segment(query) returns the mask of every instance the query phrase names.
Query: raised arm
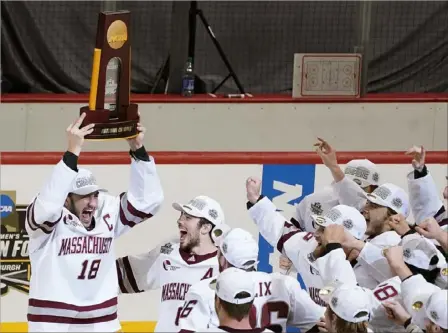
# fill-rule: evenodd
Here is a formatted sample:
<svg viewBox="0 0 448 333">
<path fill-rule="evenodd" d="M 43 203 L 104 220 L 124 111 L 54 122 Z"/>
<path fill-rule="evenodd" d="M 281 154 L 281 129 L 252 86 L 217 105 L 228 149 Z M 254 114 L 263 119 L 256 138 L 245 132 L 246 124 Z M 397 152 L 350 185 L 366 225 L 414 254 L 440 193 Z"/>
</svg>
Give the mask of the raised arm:
<svg viewBox="0 0 448 333">
<path fill-rule="evenodd" d="M 68 149 L 64 154 L 60 162 L 54 167 L 50 177 L 28 207 L 26 215 L 26 231 L 32 239 L 44 239 L 51 233 L 62 218 L 64 204 L 78 171 L 77 165 L 79 156 L 84 142 L 84 137 L 92 132 L 95 125 L 91 124 L 81 128 L 80 127 L 85 117 L 84 113 L 73 123 L 66 129 L 68 144 Z M 33 252 L 33 245 L 29 251 Z"/>
<path fill-rule="evenodd" d="M 119 236 L 137 224 L 155 215 L 163 202 L 164 196 L 160 180 L 158 176 L 155 163 L 153 158 L 149 156 L 143 144 L 143 140 L 146 129 L 139 123 L 137 126 L 139 133 L 137 137 L 127 140 L 129 144 L 131 160 L 129 190 L 120 195 L 119 202 L 119 213 L 117 216 L 117 226 L 115 229 L 115 235 Z"/>
</svg>

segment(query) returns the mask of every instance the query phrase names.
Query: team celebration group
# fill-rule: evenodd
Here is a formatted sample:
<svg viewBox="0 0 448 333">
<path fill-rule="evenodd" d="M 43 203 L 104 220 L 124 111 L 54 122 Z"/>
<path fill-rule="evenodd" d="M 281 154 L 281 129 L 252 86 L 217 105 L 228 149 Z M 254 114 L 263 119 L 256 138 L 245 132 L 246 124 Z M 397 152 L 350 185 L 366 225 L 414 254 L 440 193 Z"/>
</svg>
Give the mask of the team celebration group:
<svg viewBox="0 0 448 333">
<path fill-rule="evenodd" d="M 30 332 L 114 332 L 122 331 L 117 313 L 118 295 L 160 290 L 160 301 L 156 332 L 286 332 L 290 326 L 303 332 L 361 333 L 366 332 L 413 332 L 448 333 L 448 268 L 446 260 L 448 249 L 447 217 L 444 202 L 448 197 L 448 187 L 440 194 L 425 162 L 425 148 L 413 146 L 407 153 L 414 170 L 407 175 L 407 190 L 390 183 L 384 183 L 376 165 L 368 160 L 352 160 L 342 169 L 338 164 L 336 151 L 325 140 L 318 138 L 314 148 L 335 179 L 331 184 L 303 198 L 297 206 L 294 218 L 286 219 L 262 192 L 260 179 L 249 177 L 246 182 L 247 213 L 266 241 L 281 253 L 279 273 L 258 272 L 258 244 L 252 233 L 238 227 L 238 221 L 226 221 L 220 204 L 208 196 L 200 195 L 185 203 L 173 203 L 172 208 L 178 211 L 178 235 L 141 254 L 116 258 L 115 239 L 140 223 L 151 223 L 165 198 L 154 160 L 147 152 L 143 144 L 145 128 L 138 123 L 139 135 L 127 140 L 130 148 L 130 178 L 128 190 L 115 197 L 99 186 L 90 170 L 77 167 L 85 135 L 92 133 L 94 125 L 81 126 L 84 114 L 67 128 L 67 150 L 27 209 L 26 230 L 30 237 L 29 250 L 32 271 L 29 291 L 28 328 Z"/>
</svg>

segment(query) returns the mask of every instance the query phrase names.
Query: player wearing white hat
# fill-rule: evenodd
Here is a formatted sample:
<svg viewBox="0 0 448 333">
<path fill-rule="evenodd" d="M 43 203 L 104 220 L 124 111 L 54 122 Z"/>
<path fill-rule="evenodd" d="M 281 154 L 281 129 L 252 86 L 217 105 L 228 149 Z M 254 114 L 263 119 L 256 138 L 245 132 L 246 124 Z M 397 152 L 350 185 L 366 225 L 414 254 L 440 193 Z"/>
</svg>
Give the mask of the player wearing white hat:
<svg viewBox="0 0 448 333">
<path fill-rule="evenodd" d="M 339 275 L 338 279 L 342 281 L 356 280 L 353 274 L 350 263 L 346 260 L 346 253 L 341 249 L 327 256 L 324 255 L 333 250 L 333 245 L 322 244 L 320 237 L 321 232 L 312 233 L 302 232 L 286 221 L 269 199 L 260 195 L 261 181 L 255 178 L 249 178 L 246 183 L 249 213 L 252 219 L 256 224 L 261 234 L 271 246 L 275 247 L 292 261 L 295 268 L 301 275 L 311 297 L 317 304 L 326 305 L 319 297 L 319 291 L 324 285 L 319 270 L 325 267 L 334 267 Z M 366 227 L 366 221 L 360 212 L 351 206 L 338 205 L 326 213 L 323 218 L 319 216 L 313 216 L 316 224 L 339 224 L 356 237 L 363 238 Z M 322 257 L 318 268 L 316 261 L 318 257 Z"/>
<path fill-rule="evenodd" d="M 93 131 L 94 124 L 81 127 L 85 114 L 67 128 L 68 148 L 61 160 L 54 168 L 48 180 L 27 208 L 26 221 L 26 231 L 30 237 L 29 250 L 32 271 L 30 284 L 28 318 L 28 331 L 33 332 L 90 332 L 97 331 L 112 332 L 121 329 L 117 316 L 117 300 L 118 294 L 117 271 L 115 265 L 115 239 L 136 225 L 156 214 L 163 200 L 163 192 L 154 161 L 147 153 L 143 144 L 145 128 L 138 124 L 137 128 L 140 133 L 134 138 L 126 140 L 130 147 L 130 183 L 128 191 L 118 196 L 113 196 L 105 192 L 97 183 L 96 179 L 90 171 L 78 168 L 78 159 L 86 136 Z"/>
<path fill-rule="evenodd" d="M 406 330 L 403 326 L 398 326 L 387 319 L 388 316 L 383 306 L 387 306 L 388 302 L 396 302 L 404 304 L 410 303 L 409 298 L 416 298 L 412 295 L 420 296 L 426 293 L 421 290 L 429 286 L 432 291 L 437 288 L 434 284 L 440 273 L 441 267 L 446 267 L 446 262 L 443 256 L 436 248 L 432 242 L 417 234 L 413 234 L 404 237 L 400 246 L 392 247 L 385 250 L 384 253 L 392 269 L 396 276 L 383 282 L 373 289 L 371 294 L 372 314 L 372 318 L 370 324 L 374 332 L 398 332 Z"/>
<path fill-rule="evenodd" d="M 446 333 L 448 330 L 448 290 L 439 290 L 432 294 L 429 298 L 425 306 L 425 310 L 427 318 L 426 325 L 426 332 L 431 333 L 436 333 L 441 332 Z"/>
<path fill-rule="evenodd" d="M 331 185 L 317 191 L 303 198 L 296 208 L 296 214 L 295 218 L 303 231 L 314 232 L 316 227 L 311 217 L 311 214 L 322 215 L 335 206 L 341 204 L 351 206 L 360 210 L 365 206 L 366 200 L 366 194 L 370 193 L 378 187 L 380 183 L 380 174 L 375 164 L 366 159 L 355 159 L 348 162 L 343 172 L 337 161 L 336 153 L 332 147 L 324 140 L 319 138 L 319 142 L 315 144 L 317 151 L 323 162 L 332 173 L 334 181 Z"/>
<path fill-rule="evenodd" d="M 219 258 L 220 271 L 225 272 L 232 267 L 234 267 L 248 271 L 248 278 L 252 279 L 256 285 L 256 296 L 250 318 L 252 327 L 270 327 L 285 331 L 287 326 L 296 326 L 304 333 L 312 328 L 323 314 L 324 308 L 314 303 L 306 291 L 302 290 L 299 283 L 291 277 L 276 273 L 255 272 L 257 263 L 258 251 L 258 244 L 250 233 L 240 228 L 235 228 L 222 232 L 222 236 L 215 239 L 219 249 L 218 260 Z M 218 322 L 214 307 L 214 293 L 207 287 L 216 277 L 206 280 L 202 280 L 190 288 L 185 301 L 185 308 L 190 309 L 186 315 L 179 322 L 183 332 L 193 332 L 205 327 L 216 327 Z M 278 316 L 271 316 L 275 312 Z"/>
<path fill-rule="evenodd" d="M 413 146 L 405 154 L 412 156 L 412 165 L 414 170 L 407 175 L 408 184 L 408 188 L 410 196 L 410 202 L 414 218 L 417 225 L 427 218 L 433 217 L 440 223 L 447 217 L 446 210 L 430 172 L 425 164 L 426 152 L 425 148 L 422 145 L 421 147 Z M 448 186 L 445 186 L 443 193 L 443 198 L 448 200 Z M 448 220 L 446 220 L 446 224 L 448 224 Z"/>
<path fill-rule="evenodd" d="M 183 307 L 186 294 L 191 286 L 200 281 L 215 276 L 218 272 L 217 248 L 214 244 L 211 236 L 213 229 L 224 224 L 224 214 L 220 204 L 208 196 L 199 196 L 184 204 L 174 203 L 173 208 L 181 213 L 177 221 L 179 232 L 179 239 L 162 245 L 144 254 L 124 257 L 117 260 L 117 265 L 119 273 L 119 285 L 122 293 L 136 293 L 149 290 L 161 289 L 159 316 L 155 332 L 175 332 L 179 330 L 179 321 L 187 312 Z"/>
<path fill-rule="evenodd" d="M 380 254 L 382 249 L 399 244 L 401 237 L 392 227 L 391 221 L 399 216 L 406 218 L 409 216 L 410 211 L 408 195 L 404 190 L 393 184 L 387 183 L 381 185 L 371 193 L 367 195 L 367 203 L 363 211 L 367 224 L 366 236 L 367 235 L 366 243 L 362 245 L 362 249 L 357 259 L 357 263 L 354 267 L 358 282 L 361 286 L 372 289 L 380 282 L 384 280 L 384 269 L 387 269 L 387 265 Z"/>
<path fill-rule="evenodd" d="M 428 333 L 444 333 L 448 332 L 448 291 L 437 288 L 430 284 L 425 282 L 414 287 L 418 292 L 412 291 L 414 298 L 404 296 L 405 306 L 409 309 L 409 313 L 400 303 L 394 302 L 387 302 L 385 305 L 388 312 L 389 318 L 399 325 L 405 328 L 406 332 L 413 333 L 423 333 L 423 329 Z M 403 287 L 404 295 L 407 291 Z"/>
<path fill-rule="evenodd" d="M 248 273 L 243 270 L 235 268 L 229 268 L 220 274 L 216 279 L 209 283 L 208 287 L 212 290 L 215 295 L 214 300 L 214 309 L 218 317 L 219 323 L 219 327 L 205 328 L 198 330 L 198 332 L 244 332 L 251 333 L 272 332 L 271 330 L 263 328 L 253 328 L 251 324 L 250 314 L 256 295 L 256 282 L 250 278 Z"/>
<path fill-rule="evenodd" d="M 327 332 L 338 333 L 368 333 L 368 325 L 371 315 L 371 305 L 370 301 L 369 290 L 349 284 L 341 284 L 333 288 L 323 289 L 328 290 L 328 294 L 323 293 L 322 298 L 326 300 L 328 304 L 325 314 L 325 321 L 324 325 L 320 324 L 321 327 L 325 328 Z"/>
</svg>

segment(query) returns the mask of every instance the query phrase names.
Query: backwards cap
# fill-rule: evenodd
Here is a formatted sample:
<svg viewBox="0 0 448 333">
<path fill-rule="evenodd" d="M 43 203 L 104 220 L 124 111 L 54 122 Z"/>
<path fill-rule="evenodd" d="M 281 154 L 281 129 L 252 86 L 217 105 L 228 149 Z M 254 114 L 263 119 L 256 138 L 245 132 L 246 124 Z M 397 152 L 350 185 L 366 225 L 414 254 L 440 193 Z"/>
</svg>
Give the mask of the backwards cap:
<svg viewBox="0 0 448 333">
<path fill-rule="evenodd" d="M 335 286 L 323 288 L 320 293 L 321 298 L 327 303 L 335 314 L 346 321 L 353 323 L 357 323 L 371 320 L 370 319 L 372 309 L 368 290 L 352 284 L 345 284 L 338 282 Z"/>
<path fill-rule="evenodd" d="M 240 228 L 234 228 L 227 233 L 223 239 L 222 243 L 219 245 L 221 252 L 228 262 L 233 266 L 242 269 L 248 269 L 256 266 L 258 262 L 258 244 L 250 233 Z"/>
<path fill-rule="evenodd" d="M 444 256 L 436 247 L 433 242 L 419 234 L 415 233 L 403 237 L 400 244 L 403 248 L 403 255 L 404 261 L 408 264 L 413 266 L 424 270 L 431 271 L 437 268 L 444 268 L 446 265 L 446 260 Z"/>
<path fill-rule="evenodd" d="M 254 300 L 256 292 L 255 291 L 256 284 L 250 273 L 237 268 L 232 267 L 227 269 L 220 273 L 216 280 L 215 280 L 210 283 L 210 287 L 215 291 L 218 298 L 229 303 L 236 304 L 245 304 Z M 247 297 L 240 297 L 242 292 L 246 293 Z"/>
</svg>

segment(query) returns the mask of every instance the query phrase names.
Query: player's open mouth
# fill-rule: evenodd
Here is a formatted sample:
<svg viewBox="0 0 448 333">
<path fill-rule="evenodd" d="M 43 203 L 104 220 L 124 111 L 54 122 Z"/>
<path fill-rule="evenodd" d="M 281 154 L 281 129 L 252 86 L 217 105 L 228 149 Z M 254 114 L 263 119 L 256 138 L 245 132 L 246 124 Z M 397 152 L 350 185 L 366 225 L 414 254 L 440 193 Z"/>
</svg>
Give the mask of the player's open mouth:
<svg viewBox="0 0 448 333">
<path fill-rule="evenodd" d="M 93 212 L 93 210 L 88 210 L 86 209 L 82 211 L 81 215 L 82 219 L 87 220 L 87 219 L 92 218 Z"/>
<path fill-rule="evenodd" d="M 179 230 L 180 240 L 181 241 L 182 241 L 186 238 L 187 234 L 187 231 L 185 230 Z"/>
</svg>

